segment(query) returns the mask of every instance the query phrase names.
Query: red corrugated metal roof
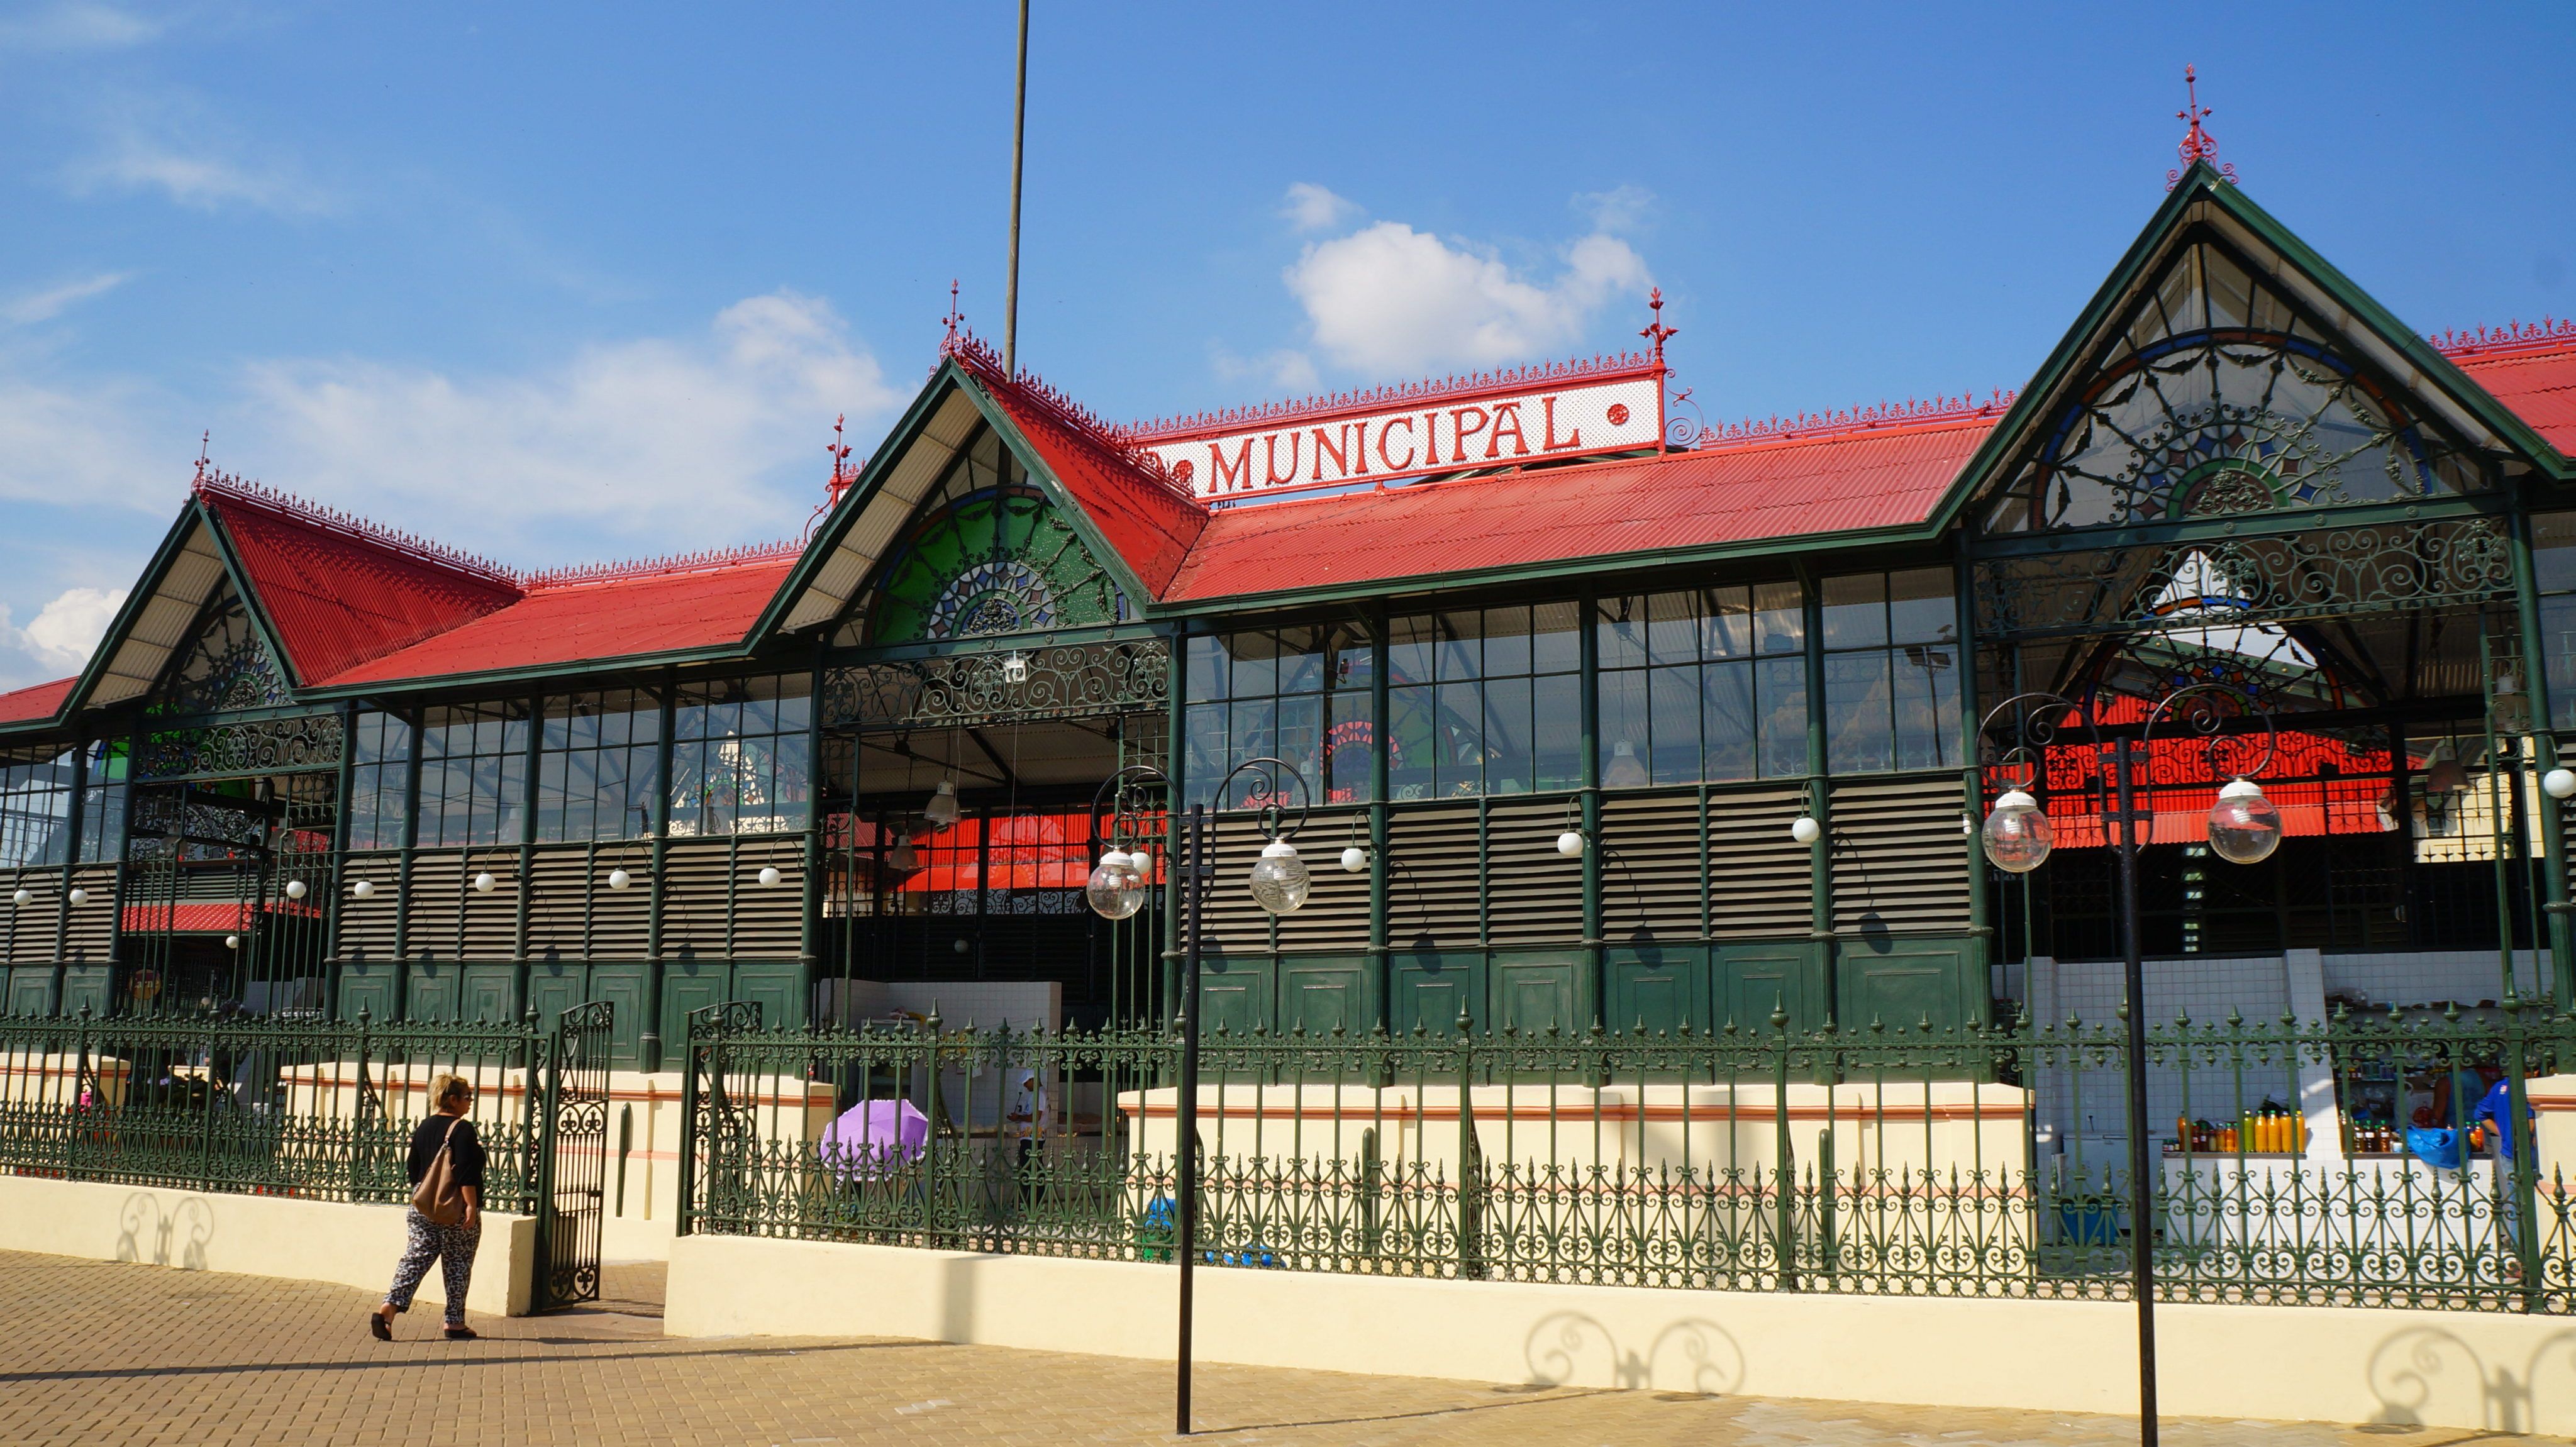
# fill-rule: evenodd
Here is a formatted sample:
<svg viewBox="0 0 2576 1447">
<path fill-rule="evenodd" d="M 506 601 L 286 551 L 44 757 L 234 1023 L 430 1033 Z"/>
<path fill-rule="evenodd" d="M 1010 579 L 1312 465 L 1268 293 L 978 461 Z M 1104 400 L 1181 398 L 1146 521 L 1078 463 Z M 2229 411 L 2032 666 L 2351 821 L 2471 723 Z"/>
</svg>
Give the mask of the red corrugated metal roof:
<svg viewBox="0 0 2576 1447">
<path fill-rule="evenodd" d="M 0 724 L 27 722 L 52 718 L 77 682 L 77 678 L 67 678 L 26 687 L 0 694 Z"/>
<path fill-rule="evenodd" d="M 479 571 L 392 540 L 288 498 L 243 487 L 201 484 L 196 491 L 223 528 L 298 680 L 309 683 L 336 675 L 511 604 L 522 591 L 495 570 Z"/>
<path fill-rule="evenodd" d="M 140 933 L 231 933 L 249 927 L 253 911 L 249 903 L 232 901 L 184 901 L 126 906 L 123 911 L 123 930 Z M 283 904 L 272 900 L 259 906 L 262 913 L 318 918 L 321 910 L 309 904 Z"/>
<path fill-rule="evenodd" d="M 407 648 L 319 682 L 331 686 L 414 680 L 478 672 L 587 663 L 739 643 L 776 592 L 796 559 L 782 553 L 755 562 L 538 587 L 516 603 Z"/>
<path fill-rule="evenodd" d="M 1224 510 L 1214 516 L 1164 597 L 1168 601 L 1197 600 L 1916 523 L 1926 518 L 1997 419 L 1979 415 L 1955 421 L 1761 441 L 1634 461 L 1587 465 Z"/>
<path fill-rule="evenodd" d="M 2453 351 L 2453 359 L 2470 377 L 2525 420 L 2563 455 L 2576 456 L 2576 340 L 2536 349 L 2487 352 Z"/>
<path fill-rule="evenodd" d="M 970 338 L 951 348 L 1044 460 L 1046 466 L 1150 592 L 1161 596 L 1208 521 L 1208 511 L 1187 493 L 1142 466 L 1094 421 L 1028 378 L 1008 380 L 974 348 Z"/>
</svg>

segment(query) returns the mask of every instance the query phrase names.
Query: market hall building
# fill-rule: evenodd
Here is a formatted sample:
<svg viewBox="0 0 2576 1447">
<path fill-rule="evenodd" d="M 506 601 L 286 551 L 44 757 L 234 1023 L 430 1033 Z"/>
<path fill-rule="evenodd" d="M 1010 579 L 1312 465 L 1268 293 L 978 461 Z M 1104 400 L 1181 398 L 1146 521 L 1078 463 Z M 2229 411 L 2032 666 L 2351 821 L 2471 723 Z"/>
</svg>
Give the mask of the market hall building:
<svg viewBox="0 0 2576 1447">
<path fill-rule="evenodd" d="M 1672 415 L 1660 321 L 1636 355 L 1110 428 L 954 329 L 930 380 L 864 465 L 835 464 L 828 505 L 797 544 L 530 577 L 201 469 L 193 493 L 81 675 L 0 698 L 0 970 L 12 1014 L 201 1009 L 486 1020 L 612 1001 L 621 1062 L 660 1067 L 694 1009 L 740 999 L 782 1025 L 937 1005 L 955 1022 L 1136 1023 L 1173 1007 L 1167 909 L 1111 924 L 1082 907 L 1101 782 L 1148 763 L 1221 811 L 1204 989 L 1211 1029 L 1712 1029 L 1784 1015 L 1799 1027 L 2107 1017 L 2116 1003 L 2117 893 L 2087 764 L 2053 753 L 2045 769 L 2058 853 L 2023 880 L 1989 872 L 1971 834 L 1989 796 L 1971 739 L 1983 708 L 2028 689 L 2085 700 L 2116 734 L 2176 685 L 2223 682 L 2280 723 L 2262 782 L 2288 837 L 2263 865 L 2213 861 L 2200 833 L 2217 774 L 2187 750 L 2157 752 L 2143 901 L 2153 1011 L 2212 1016 L 2575 996 L 2557 813 L 2533 783 L 2576 716 L 2576 328 L 2419 336 L 2204 163 L 2186 173 L 2046 361 L 2017 393 L 1710 430 Z M 1296 766 L 1313 898 L 1274 920 L 1236 886 L 1259 848 L 1256 784 L 1211 794 L 1232 763 L 1270 755 Z"/>
</svg>

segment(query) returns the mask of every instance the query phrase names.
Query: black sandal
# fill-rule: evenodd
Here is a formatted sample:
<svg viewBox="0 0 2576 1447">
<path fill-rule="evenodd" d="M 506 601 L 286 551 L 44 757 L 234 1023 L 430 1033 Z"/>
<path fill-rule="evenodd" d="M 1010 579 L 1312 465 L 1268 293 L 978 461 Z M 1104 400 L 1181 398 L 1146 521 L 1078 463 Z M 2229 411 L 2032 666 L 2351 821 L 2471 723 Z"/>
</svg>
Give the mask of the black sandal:
<svg viewBox="0 0 2576 1447">
<path fill-rule="evenodd" d="M 369 1312 L 368 1317 L 369 1330 L 377 1340 L 391 1342 L 393 1338 L 390 1328 L 390 1324 L 384 1316 L 376 1312 Z"/>
<path fill-rule="evenodd" d="M 469 1341 L 478 1339 L 478 1333 L 469 1327 L 461 1326 L 452 1326 L 444 1329 L 445 1338 L 452 1341 Z"/>
</svg>

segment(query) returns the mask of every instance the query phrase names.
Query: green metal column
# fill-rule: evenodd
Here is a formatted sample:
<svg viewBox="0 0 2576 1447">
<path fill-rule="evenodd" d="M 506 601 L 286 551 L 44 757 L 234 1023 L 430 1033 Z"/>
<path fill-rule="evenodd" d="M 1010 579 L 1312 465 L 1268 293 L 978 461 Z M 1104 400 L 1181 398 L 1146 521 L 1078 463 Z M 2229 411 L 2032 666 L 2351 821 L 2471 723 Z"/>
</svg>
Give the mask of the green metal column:
<svg viewBox="0 0 2576 1447">
<path fill-rule="evenodd" d="M 1984 811 L 1978 753 L 1979 740 L 1969 734 L 1981 715 L 1977 689 L 1977 640 L 1975 631 L 1973 563 L 1964 542 L 1960 543 L 1954 574 L 1959 712 L 1952 725 L 1959 731 L 1963 810 L 1962 857 L 1969 887 L 1971 945 L 1968 952 L 1980 1003 L 1975 1019 L 1983 1024 L 1992 1013 L 1992 962 L 1997 954 L 1987 871 L 1974 830 Z"/>
<path fill-rule="evenodd" d="M 648 902 L 646 979 L 644 1013 L 638 1044 L 641 1069 L 650 1072 L 662 1069 L 662 1042 L 659 1032 L 663 1002 L 664 976 L 663 943 L 670 808 L 674 790 L 672 774 L 676 723 L 676 671 L 665 669 L 659 692 L 657 793 L 654 801 Z"/>
<path fill-rule="evenodd" d="M 1581 689 L 1581 827 L 1586 844 L 1581 856 L 1582 964 L 1576 978 L 1575 1017 L 1599 1028 L 1606 1009 L 1603 937 L 1601 805 L 1599 755 L 1599 599 L 1587 590 L 1580 607 L 1581 626 L 1578 636 Z"/>
<path fill-rule="evenodd" d="M 1389 825 L 1390 760 L 1388 736 L 1389 687 L 1388 672 L 1389 613 L 1383 605 L 1371 609 L 1372 650 L 1371 689 L 1371 802 L 1368 809 L 1370 866 L 1369 987 L 1374 996 L 1372 1017 L 1377 1027 L 1391 1028 L 1392 981 L 1391 960 Z"/>
<path fill-rule="evenodd" d="M 529 933 L 534 887 L 533 864 L 542 760 L 544 697 L 541 693 L 529 696 L 529 732 L 525 749 L 522 821 L 517 849 L 517 890 L 514 926 L 515 994 L 506 1014 L 513 1018 L 532 1009 L 533 964 L 529 948 Z M 595 882 L 585 877 L 584 890 L 595 888 Z"/>
<path fill-rule="evenodd" d="M 1806 669 L 1808 677 L 1808 762 L 1806 788 L 1808 813 L 1820 826 L 1819 838 L 1810 846 L 1811 894 L 1810 938 L 1816 945 L 1822 997 L 1817 1003 L 1818 1018 L 1795 1022 L 1798 1029 L 1809 1030 L 1836 1017 L 1838 1000 L 1838 955 L 1833 923 L 1830 798 L 1827 784 L 1828 742 L 1820 583 L 1803 564 L 1795 570 L 1800 587 Z"/>
<path fill-rule="evenodd" d="M 1170 636 L 1167 690 L 1166 835 L 1162 848 L 1165 876 L 1163 945 L 1158 1026 L 1168 1026 L 1178 1018 L 1183 926 L 1182 883 L 1173 866 L 1181 859 L 1180 841 L 1184 800 L 1189 788 L 1186 753 L 1187 655 L 1195 630 L 1184 622 Z"/>
<path fill-rule="evenodd" d="M 2559 766 L 2554 732 L 2556 714 L 2547 679 L 2547 641 L 2539 616 L 2536 570 L 2528 511 L 2517 504 L 2512 514 L 2512 545 L 2515 568 L 2516 600 L 2524 658 L 2522 681 L 2530 714 L 2529 727 L 2535 755 L 2532 768 L 2543 774 Z M 2543 850 L 2538 886 L 2544 893 L 2554 1001 L 2561 1010 L 2576 1006 L 2576 921 L 2571 923 L 2562 808 L 2544 794 L 2537 806 Z"/>
<path fill-rule="evenodd" d="M 324 1020 L 338 1021 L 342 967 L 339 924 L 346 885 L 345 862 L 350 834 L 351 796 L 354 772 L 356 700 L 343 700 L 339 710 L 341 733 L 341 756 L 335 782 L 334 813 L 330 862 L 321 886 L 329 891 L 323 902 Z"/>
<path fill-rule="evenodd" d="M 826 812 L 822 725 L 823 699 L 825 684 L 824 637 L 816 634 L 808 708 L 807 762 L 808 776 L 808 818 L 804 837 L 799 966 L 801 1019 L 810 1021 L 819 968 L 824 840 Z M 853 754 L 854 790 L 857 760 Z"/>
<path fill-rule="evenodd" d="M 58 903 L 53 990 L 54 1000 L 61 1001 L 67 983 L 69 914 L 71 909 L 70 896 L 81 854 L 84 823 L 88 749 L 86 739 L 76 742 L 73 751 L 73 774 L 67 821 L 65 854 Z M 121 915 L 122 900 L 111 901 L 111 908 Z"/>
<path fill-rule="evenodd" d="M 405 807 L 396 890 L 394 929 L 392 1021 L 409 1022 L 409 928 L 408 908 L 412 893 L 413 866 L 418 846 L 426 709 L 417 709 L 408 717 L 410 745 L 406 762 L 404 790 Z"/>
</svg>

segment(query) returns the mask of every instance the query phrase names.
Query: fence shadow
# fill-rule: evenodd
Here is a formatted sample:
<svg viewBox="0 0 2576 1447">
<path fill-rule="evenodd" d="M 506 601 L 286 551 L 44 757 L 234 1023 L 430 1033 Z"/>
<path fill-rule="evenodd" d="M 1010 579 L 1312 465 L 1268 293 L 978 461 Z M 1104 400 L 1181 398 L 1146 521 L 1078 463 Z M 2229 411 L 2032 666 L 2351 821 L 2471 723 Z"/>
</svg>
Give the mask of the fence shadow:
<svg viewBox="0 0 2576 1447">
<path fill-rule="evenodd" d="M 1524 1356 L 1532 1383 L 1554 1388 L 1592 1379 L 1620 1389 L 1659 1387 L 1708 1395 L 1729 1394 L 1739 1390 L 1746 1374 L 1742 1346 L 1721 1325 L 1703 1318 L 1681 1318 L 1666 1325 L 1647 1343 L 1623 1345 L 1605 1324 L 1589 1314 L 1567 1311 L 1543 1316 L 1524 1337 Z M 1586 1370 L 1597 1365 L 1607 1370 Z"/>
<path fill-rule="evenodd" d="M 208 1269 L 207 1246 L 216 1232 L 212 1205 L 200 1197 L 185 1197 L 174 1210 L 165 1211 L 157 1193 L 138 1191 L 129 1197 L 119 1212 L 119 1233 L 114 1258 L 118 1261 L 180 1267 L 191 1271 Z"/>
<path fill-rule="evenodd" d="M 2576 1330 L 2559 1331 L 2539 1341 L 2519 1369 L 2509 1363 L 2490 1364 L 2462 1336 L 2441 1327 L 2414 1327 L 2390 1335 L 2374 1350 L 2366 1367 L 2366 1383 L 2379 1405 L 2372 1424 L 2412 1429 L 2428 1425 L 2428 1409 L 2438 1398 L 2474 1395 L 2484 1429 L 2504 1433 L 2540 1432 L 2543 1405 L 2556 1405 L 2555 1419 L 2576 1410 Z"/>
</svg>

